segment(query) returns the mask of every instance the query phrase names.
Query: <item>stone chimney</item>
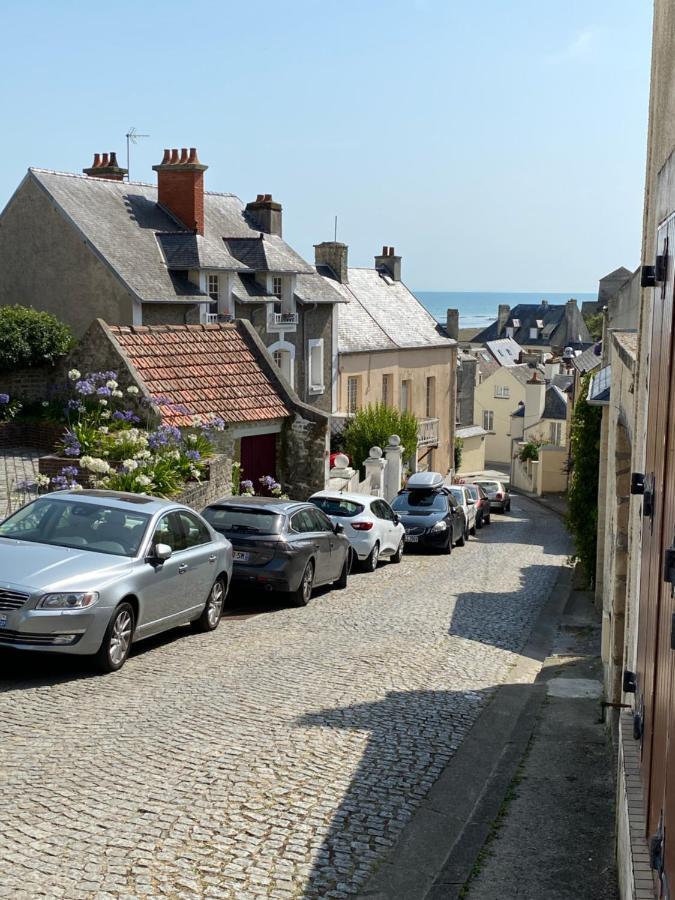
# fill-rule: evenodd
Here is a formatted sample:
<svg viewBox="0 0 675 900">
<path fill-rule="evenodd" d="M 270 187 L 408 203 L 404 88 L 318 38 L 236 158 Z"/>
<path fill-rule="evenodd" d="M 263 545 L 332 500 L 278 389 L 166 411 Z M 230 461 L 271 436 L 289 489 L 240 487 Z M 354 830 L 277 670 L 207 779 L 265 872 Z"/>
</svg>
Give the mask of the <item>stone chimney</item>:
<svg viewBox="0 0 675 900">
<path fill-rule="evenodd" d="M 82 170 L 87 176 L 122 182 L 128 173 L 128 170 L 119 166 L 115 151 L 108 153 L 95 153 L 92 166 Z"/>
<path fill-rule="evenodd" d="M 179 149 L 164 149 L 164 155 L 161 163 L 152 167 L 158 174 L 158 202 L 187 229 L 203 235 L 205 226 L 204 203 L 204 172 L 208 167 L 200 163 L 195 148 L 183 148 Z"/>
<path fill-rule="evenodd" d="M 314 245 L 315 253 L 315 264 L 317 267 L 322 266 L 326 266 L 330 268 L 334 274 L 337 281 L 343 284 L 348 283 L 348 245 L 340 242 L 332 241 L 327 241 Z"/>
<path fill-rule="evenodd" d="M 497 329 L 498 337 L 501 337 L 510 315 L 510 306 L 506 304 L 498 304 Z"/>
<path fill-rule="evenodd" d="M 534 370 L 532 376 L 525 385 L 525 397 L 524 430 L 540 421 L 544 410 L 547 385 L 537 370 Z"/>
<path fill-rule="evenodd" d="M 446 330 L 448 337 L 456 341 L 458 340 L 459 326 L 459 309 L 446 309 Z"/>
<path fill-rule="evenodd" d="M 282 207 L 280 203 L 273 201 L 271 194 L 258 194 L 255 201 L 247 203 L 246 208 L 246 212 L 253 225 L 257 230 L 271 235 L 282 236 Z"/>
<path fill-rule="evenodd" d="M 383 246 L 381 255 L 375 257 L 375 268 L 383 274 L 388 275 L 393 281 L 401 281 L 401 256 L 395 255 L 394 247 Z"/>
</svg>

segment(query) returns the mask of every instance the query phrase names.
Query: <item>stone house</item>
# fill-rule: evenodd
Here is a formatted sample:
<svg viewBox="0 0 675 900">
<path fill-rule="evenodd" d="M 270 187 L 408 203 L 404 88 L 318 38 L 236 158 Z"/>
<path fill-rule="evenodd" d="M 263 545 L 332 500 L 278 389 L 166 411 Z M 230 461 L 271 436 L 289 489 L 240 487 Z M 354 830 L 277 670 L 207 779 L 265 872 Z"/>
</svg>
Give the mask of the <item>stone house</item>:
<svg viewBox="0 0 675 900">
<path fill-rule="evenodd" d="M 330 426 L 327 415 L 301 401 L 282 376 L 270 358 L 261 339 L 247 319 L 226 323 L 183 325 L 110 325 L 97 319 L 90 327 L 71 361 L 84 370 L 108 368 L 117 372 L 121 383 L 137 385 L 141 397 L 165 397 L 172 405 L 159 407 L 163 420 L 180 427 L 190 424 L 193 415 L 214 413 L 224 419 L 226 425 L 220 448 L 230 462 L 240 461 L 244 478 L 254 481 L 267 474 L 275 477 L 292 497 L 302 499 L 325 487 L 328 471 Z M 190 415 L 174 411 L 173 405 L 187 409 Z"/>
<path fill-rule="evenodd" d="M 633 273 L 627 268 L 622 266 L 616 269 L 599 279 L 597 300 L 593 301 L 586 301 L 582 303 L 582 315 L 595 314 L 601 311 L 626 283 L 631 278 Z"/>
<path fill-rule="evenodd" d="M 566 346 L 582 350 L 591 342 L 589 333 L 575 299 L 569 299 L 566 304 L 551 304 L 544 300 L 539 304 L 519 304 L 512 309 L 506 304 L 499 305 L 497 318 L 494 322 L 474 336 L 471 342 L 473 346 L 506 338 L 514 340 L 522 348 L 540 355 L 561 352 Z"/>
<path fill-rule="evenodd" d="M 524 364 L 515 366 L 497 366 L 475 389 L 475 422 L 483 428 L 486 433 L 485 444 L 485 462 L 510 467 L 512 455 L 513 425 L 512 413 L 526 400 L 526 385 L 534 370 Z"/>
<path fill-rule="evenodd" d="M 315 246 L 315 262 L 317 270 L 328 286 L 339 293 L 344 302 L 337 307 L 338 327 L 338 363 L 336 409 L 340 417 L 347 418 L 362 407 L 379 402 L 414 413 L 420 424 L 417 452 L 409 463 L 412 469 L 435 470 L 447 474 L 453 467 L 456 406 L 457 352 L 456 341 L 446 335 L 438 324 L 401 280 L 401 259 L 391 247 L 384 247 L 381 255 L 376 256 L 374 268 L 348 268 L 348 246 L 339 242 L 325 242 Z"/>
<path fill-rule="evenodd" d="M 94 164 L 80 175 L 31 168 L 0 215 L 0 304 L 21 303 L 56 314 L 81 337 L 96 317 L 114 325 L 191 324 L 224 321 L 236 316 L 249 319 L 284 376 L 302 400 L 330 413 L 333 408 L 337 362 L 337 306 L 344 302 L 340 294 L 282 239 L 282 206 L 265 193 L 246 205 L 233 194 L 205 191 L 203 166 L 195 150 L 168 151 L 155 167 L 157 184 L 123 181 L 127 171 L 118 166 L 114 154 L 95 155 Z"/>
</svg>

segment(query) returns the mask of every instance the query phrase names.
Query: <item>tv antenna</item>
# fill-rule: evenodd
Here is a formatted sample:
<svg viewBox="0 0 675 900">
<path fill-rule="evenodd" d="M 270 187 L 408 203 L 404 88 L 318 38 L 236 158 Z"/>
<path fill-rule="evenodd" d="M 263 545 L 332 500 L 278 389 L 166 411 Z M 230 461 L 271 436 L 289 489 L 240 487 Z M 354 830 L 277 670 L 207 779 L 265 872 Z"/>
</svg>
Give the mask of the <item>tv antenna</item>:
<svg viewBox="0 0 675 900">
<path fill-rule="evenodd" d="M 141 139 L 150 137 L 150 135 L 137 133 L 135 126 L 131 126 L 128 133 L 125 135 L 126 139 L 126 151 L 127 173 L 127 178 L 130 179 L 130 144 L 136 144 L 140 138 Z"/>
</svg>

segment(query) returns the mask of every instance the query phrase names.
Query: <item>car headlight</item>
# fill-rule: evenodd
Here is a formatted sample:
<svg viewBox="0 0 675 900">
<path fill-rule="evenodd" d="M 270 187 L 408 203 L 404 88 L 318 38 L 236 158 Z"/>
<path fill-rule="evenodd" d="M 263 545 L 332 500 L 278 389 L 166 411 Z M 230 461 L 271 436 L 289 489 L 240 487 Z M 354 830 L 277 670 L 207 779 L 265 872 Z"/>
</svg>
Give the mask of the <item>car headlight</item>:
<svg viewBox="0 0 675 900">
<path fill-rule="evenodd" d="M 447 524 L 444 520 L 440 520 L 433 525 L 431 529 L 432 532 L 439 532 L 447 530 Z"/>
<path fill-rule="evenodd" d="M 37 604 L 37 608 L 50 609 L 82 609 L 90 607 L 98 601 L 99 597 L 99 592 L 60 592 L 58 593 L 49 593 L 42 596 Z"/>
</svg>

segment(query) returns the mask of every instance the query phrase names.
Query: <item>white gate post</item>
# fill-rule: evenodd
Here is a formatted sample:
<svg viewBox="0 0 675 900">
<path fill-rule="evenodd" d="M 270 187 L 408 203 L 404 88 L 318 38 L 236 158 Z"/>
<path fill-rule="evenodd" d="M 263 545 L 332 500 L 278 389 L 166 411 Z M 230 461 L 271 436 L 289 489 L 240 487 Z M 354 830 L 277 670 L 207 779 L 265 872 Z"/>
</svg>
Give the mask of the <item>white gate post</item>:
<svg viewBox="0 0 675 900">
<path fill-rule="evenodd" d="M 386 459 L 382 459 L 382 448 L 375 446 L 370 448 L 370 454 L 364 464 L 366 476 L 370 483 L 371 487 L 370 491 L 372 495 L 383 496 L 383 489 L 384 471 L 387 465 Z"/>
<path fill-rule="evenodd" d="M 384 481 L 384 496 L 387 501 L 391 502 L 398 493 L 401 488 L 402 480 L 402 452 L 400 438 L 398 435 L 391 435 L 389 439 L 389 443 L 384 452 L 387 462 L 387 466 Z"/>
</svg>

